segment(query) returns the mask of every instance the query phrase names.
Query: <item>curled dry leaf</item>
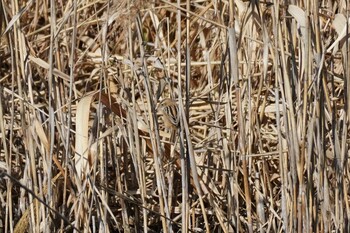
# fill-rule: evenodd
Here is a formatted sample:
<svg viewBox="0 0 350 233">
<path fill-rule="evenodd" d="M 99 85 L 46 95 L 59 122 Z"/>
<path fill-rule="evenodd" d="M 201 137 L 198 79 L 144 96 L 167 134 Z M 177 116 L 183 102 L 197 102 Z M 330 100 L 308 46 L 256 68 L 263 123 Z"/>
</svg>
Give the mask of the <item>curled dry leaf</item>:
<svg viewBox="0 0 350 233">
<path fill-rule="evenodd" d="M 337 47 L 339 43 L 346 35 L 346 29 L 347 31 L 346 24 L 347 20 L 343 14 L 336 14 L 332 25 L 333 27 L 336 31 L 338 35 L 338 37 L 327 50 L 327 52 L 329 52 L 334 48 L 333 54 L 335 54 L 337 51 Z"/>
<path fill-rule="evenodd" d="M 295 5 L 289 5 L 288 10 L 288 11 L 293 17 L 297 22 L 299 26 L 298 26 L 300 31 L 301 37 L 301 38 L 304 42 L 308 39 L 306 38 L 307 34 L 307 26 L 306 15 L 304 11 L 299 7 Z"/>
</svg>

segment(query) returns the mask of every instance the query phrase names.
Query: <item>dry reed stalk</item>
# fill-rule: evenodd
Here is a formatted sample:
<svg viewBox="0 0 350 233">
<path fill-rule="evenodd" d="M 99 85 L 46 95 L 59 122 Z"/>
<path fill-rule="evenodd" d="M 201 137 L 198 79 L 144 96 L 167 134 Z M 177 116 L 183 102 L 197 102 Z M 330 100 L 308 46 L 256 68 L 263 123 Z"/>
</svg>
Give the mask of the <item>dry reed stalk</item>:
<svg viewBox="0 0 350 233">
<path fill-rule="evenodd" d="M 348 4 L 344 1 L 249 2 L 245 1 L 95 1 L 85 0 L 76 2 L 3 0 L 0 4 L 0 138 L 0 168 L 3 175 L 0 179 L 0 220 L 5 232 L 18 231 L 19 226 L 36 231 L 65 231 L 73 225 L 80 231 L 93 232 L 135 231 L 194 232 L 314 232 L 349 231 L 349 166 L 347 156 L 349 152 L 349 73 Z M 172 99 L 178 111 L 175 124 L 170 126 L 158 108 L 164 99 Z M 60 173 L 64 179 L 59 187 L 52 184 L 53 178 Z M 20 181 L 45 203 L 37 200 L 16 181 Z M 53 209 L 68 219 L 60 218 Z"/>
</svg>

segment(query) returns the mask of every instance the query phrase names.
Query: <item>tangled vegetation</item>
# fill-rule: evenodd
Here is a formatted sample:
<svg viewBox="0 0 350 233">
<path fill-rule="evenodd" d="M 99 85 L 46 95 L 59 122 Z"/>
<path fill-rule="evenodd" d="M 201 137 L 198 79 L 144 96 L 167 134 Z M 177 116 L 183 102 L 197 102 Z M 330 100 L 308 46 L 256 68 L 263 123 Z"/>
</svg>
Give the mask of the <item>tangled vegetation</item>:
<svg viewBox="0 0 350 233">
<path fill-rule="evenodd" d="M 343 0 L 250 1 L 240 0 L 177 0 L 90 0 L 68 1 L 40 0 L 33 1 L 3 0 L 0 4 L 0 151 L 0 232 L 281 232 L 350 232 L 349 183 L 349 120 L 350 112 L 349 89 L 350 54 L 348 34 L 349 3 Z"/>
</svg>

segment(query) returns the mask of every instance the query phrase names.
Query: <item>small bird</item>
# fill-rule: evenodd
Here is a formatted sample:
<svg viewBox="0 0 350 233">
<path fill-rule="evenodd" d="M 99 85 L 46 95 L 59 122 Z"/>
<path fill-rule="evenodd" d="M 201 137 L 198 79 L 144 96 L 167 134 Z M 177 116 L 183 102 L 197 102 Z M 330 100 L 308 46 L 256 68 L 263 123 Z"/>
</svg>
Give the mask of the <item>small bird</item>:
<svg viewBox="0 0 350 233">
<path fill-rule="evenodd" d="M 166 98 L 162 100 L 159 107 L 163 117 L 164 124 L 166 128 L 170 128 L 174 129 L 178 127 L 179 123 L 178 106 L 178 104 L 173 100 L 169 98 Z"/>
</svg>

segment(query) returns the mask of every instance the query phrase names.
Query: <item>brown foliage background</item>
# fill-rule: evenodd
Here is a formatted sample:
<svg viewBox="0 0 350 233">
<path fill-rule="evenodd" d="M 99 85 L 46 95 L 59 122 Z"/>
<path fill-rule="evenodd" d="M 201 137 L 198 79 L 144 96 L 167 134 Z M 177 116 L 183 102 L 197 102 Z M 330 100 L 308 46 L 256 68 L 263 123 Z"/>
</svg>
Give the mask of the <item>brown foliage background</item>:
<svg viewBox="0 0 350 233">
<path fill-rule="evenodd" d="M 3 0 L 0 4 L 1 41 L 0 48 L 0 232 L 11 232 L 183 232 L 349 232 L 349 117 L 350 113 L 349 90 L 349 66 L 348 19 L 349 6 L 346 1 L 205 1 L 131 1 L 96 1 L 92 0 L 72 1 L 37 0 L 31 1 Z"/>
</svg>

